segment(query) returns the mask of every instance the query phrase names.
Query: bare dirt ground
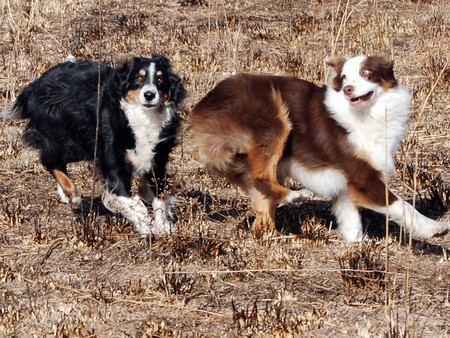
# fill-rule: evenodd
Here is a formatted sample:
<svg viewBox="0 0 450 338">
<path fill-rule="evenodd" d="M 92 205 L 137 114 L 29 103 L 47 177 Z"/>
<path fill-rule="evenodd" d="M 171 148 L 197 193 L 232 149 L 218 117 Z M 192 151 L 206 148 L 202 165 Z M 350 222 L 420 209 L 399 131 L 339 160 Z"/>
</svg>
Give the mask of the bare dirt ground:
<svg viewBox="0 0 450 338">
<path fill-rule="evenodd" d="M 198 163 L 188 133 L 190 108 L 218 81 L 235 72 L 245 71 L 295 75 L 323 85 L 329 75 L 323 61 L 327 55 L 380 54 L 394 59 L 397 77 L 413 93 L 413 113 L 407 134 L 396 156 L 397 166 L 390 183 L 398 193 L 410 201 L 415 200 L 419 209 L 427 215 L 449 219 L 450 189 L 450 114 L 449 67 L 450 9 L 447 0 L 364 1 L 296 1 L 292 0 L 256 1 L 183 0 L 177 1 L 67 1 L 1 0 L 0 5 L 0 96 L 2 108 L 12 104 L 21 88 L 71 53 L 79 58 L 100 59 L 113 64 L 134 55 L 166 54 L 182 77 L 189 94 L 182 112 L 184 123 L 169 167 L 172 183 L 171 193 L 184 201 L 177 206 L 178 230 L 173 235 L 155 238 L 150 245 L 141 240 L 124 220 L 103 210 L 99 201 L 102 181 L 94 176 L 91 163 L 73 164 L 69 170 L 83 196 L 83 210 L 74 210 L 58 201 L 53 180 L 39 163 L 37 153 L 22 144 L 20 137 L 25 121 L 0 121 L 0 336 L 11 337 L 338 337 L 450 337 L 450 235 L 412 242 L 392 223 L 387 230 L 384 217 L 364 211 L 369 241 L 351 246 L 340 239 L 330 212 L 330 202 L 319 198 L 279 209 L 279 237 L 256 241 L 248 230 L 252 215 L 247 198 L 237 188 L 207 174 Z M 87 213 L 93 196 L 93 219 Z"/>
</svg>

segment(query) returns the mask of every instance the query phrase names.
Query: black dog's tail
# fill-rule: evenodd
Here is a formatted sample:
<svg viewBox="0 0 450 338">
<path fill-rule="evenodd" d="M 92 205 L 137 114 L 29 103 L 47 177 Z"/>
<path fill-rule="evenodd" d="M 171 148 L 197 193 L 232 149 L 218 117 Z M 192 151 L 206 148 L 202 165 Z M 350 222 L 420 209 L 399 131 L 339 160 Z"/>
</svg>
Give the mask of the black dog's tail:
<svg viewBox="0 0 450 338">
<path fill-rule="evenodd" d="M 30 100 L 33 100 L 33 92 L 33 82 L 26 87 L 19 95 L 16 102 L 12 107 L 0 110 L 0 119 L 27 119 L 31 117 L 31 113 L 29 111 L 28 107 L 33 104 Z M 77 60 L 73 55 L 69 54 L 63 62 L 68 62 L 75 63 Z"/>
<path fill-rule="evenodd" d="M 7 109 L 2 109 L 0 112 L 0 119 L 9 119 L 13 120 L 17 119 L 21 119 L 25 118 L 22 113 L 23 112 L 22 110 L 18 108 L 17 103 L 12 107 L 6 108 Z"/>
<path fill-rule="evenodd" d="M 0 111 L 0 119 L 26 119 L 31 117 L 28 113 L 27 104 L 30 88 L 26 87 L 19 96 L 16 102 L 12 107 L 4 109 Z"/>
</svg>

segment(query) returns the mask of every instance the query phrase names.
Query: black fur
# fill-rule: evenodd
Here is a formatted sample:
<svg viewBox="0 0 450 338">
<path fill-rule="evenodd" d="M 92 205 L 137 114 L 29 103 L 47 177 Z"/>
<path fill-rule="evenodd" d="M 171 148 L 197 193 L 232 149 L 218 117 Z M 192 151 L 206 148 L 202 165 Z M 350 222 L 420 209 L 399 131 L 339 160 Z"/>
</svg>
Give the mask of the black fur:
<svg viewBox="0 0 450 338">
<path fill-rule="evenodd" d="M 158 143 L 154 145 L 156 151 L 152 165 L 152 171 L 145 174 L 156 196 L 164 189 L 166 166 L 169 155 L 175 143 L 175 139 L 180 120 L 176 109 L 185 96 L 185 90 L 179 77 L 171 71 L 169 60 L 162 55 L 154 54 L 150 59 L 136 57 L 116 68 L 88 61 L 64 62 L 53 67 L 25 88 L 19 96 L 12 112 L 20 118 L 30 119 L 22 138 L 26 144 L 39 150 L 42 164 L 52 173 L 55 169 L 67 174 L 67 163 L 85 160 L 93 160 L 98 126 L 97 159 L 106 183 L 106 188 L 120 196 L 131 197 L 131 180 L 135 170 L 132 164 L 127 161 L 126 154 L 127 150 L 134 149 L 136 144 L 135 136 L 128 124 L 128 120 L 120 104 L 130 91 L 137 91 L 149 81 L 156 81 L 159 94 L 165 98 L 158 110 L 171 109 L 170 119 L 161 126 Z M 148 79 L 148 74 L 139 76 L 139 70 L 148 66 L 155 62 L 156 70 L 160 72 L 158 79 Z M 100 68 L 100 86 L 98 86 L 99 72 Z"/>
</svg>

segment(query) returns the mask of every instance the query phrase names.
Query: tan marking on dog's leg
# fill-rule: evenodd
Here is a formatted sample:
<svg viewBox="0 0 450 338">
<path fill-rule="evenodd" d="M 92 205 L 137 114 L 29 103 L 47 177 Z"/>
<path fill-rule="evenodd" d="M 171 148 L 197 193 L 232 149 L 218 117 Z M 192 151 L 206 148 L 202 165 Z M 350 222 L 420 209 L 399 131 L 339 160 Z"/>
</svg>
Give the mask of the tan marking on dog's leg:
<svg viewBox="0 0 450 338">
<path fill-rule="evenodd" d="M 250 166 L 250 170 L 252 174 L 256 189 L 257 189 L 263 194 L 273 199 L 278 202 L 282 202 L 290 193 L 290 189 L 280 185 L 277 180 L 276 175 L 276 169 L 278 161 L 277 156 L 267 156 L 271 154 L 265 154 L 258 151 L 259 150 L 254 148 L 249 150 L 248 154 L 248 158 Z"/>
<path fill-rule="evenodd" d="M 58 191 L 62 201 L 65 203 L 71 202 L 76 204 L 80 202 L 80 198 L 77 195 L 76 187 L 75 186 L 65 171 L 57 168 L 54 168 L 51 172 L 58 184 L 62 191 Z M 63 199 L 65 194 L 68 200 Z"/>
<path fill-rule="evenodd" d="M 284 202 L 287 197 L 290 196 L 291 190 L 279 184 L 277 180 L 277 167 L 283 153 L 286 141 L 289 136 L 292 127 L 288 116 L 289 114 L 288 109 L 281 96 L 279 91 L 272 89 L 272 93 L 273 107 L 276 112 L 276 121 L 270 127 L 271 129 L 266 131 L 259 139 L 258 135 L 254 135 L 253 143 L 247 153 L 251 171 L 254 178 L 256 188 L 262 193 L 278 203 Z"/>
</svg>

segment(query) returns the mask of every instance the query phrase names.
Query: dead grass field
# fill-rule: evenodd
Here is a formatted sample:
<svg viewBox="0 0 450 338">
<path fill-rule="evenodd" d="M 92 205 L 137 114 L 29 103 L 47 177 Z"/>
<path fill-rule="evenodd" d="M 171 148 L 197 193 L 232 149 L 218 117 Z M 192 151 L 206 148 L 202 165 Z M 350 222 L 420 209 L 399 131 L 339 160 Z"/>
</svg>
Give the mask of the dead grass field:
<svg viewBox="0 0 450 338">
<path fill-rule="evenodd" d="M 230 1 L 212 0 L 149 1 L 0 0 L 0 106 L 11 106 L 21 88 L 71 53 L 80 58 L 101 59 L 113 64 L 133 55 L 167 54 L 189 91 L 182 113 L 184 122 L 169 168 L 172 182 L 171 193 L 184 200 L 178 207 L 178 231 L 171 236 L 154 238 L 150 246 L 139 239 L 125 220 L 104 211 L 99 201 L 102 181 L 95 179 L 91 163 L 74 164 L 69 168 L 88 207 L 93 195 L 94 217 L 90 218 L 87 211 L 73 210 L 58 201 L 53 180 L 39 163 L 36 152 L 23 146 L 20 137 L 24 121 L 0 121 L 0 337 L 428 337 L 450 337 L 450 234 L 425 241 L 410 241 L 399 228 L 391 224 L 387 230 L 384 217 L 364 211 L 364 220 L 371 241 L 353 245 L 345 244 L 338 236 L 327 200 L 316 199 L 278 210 L 280 237 L 254 241 L 248 226 L 252 216 L 246 195 L 222 180 L 209 176 L 200 166 L 188 135 L 189 110 L 216 82 L 233 73 L 243 71 L 291 74 L 322 84 L 329 77 L 323 61 L 327 55 L 380 54 L 394 59 L 397 78 L 413 92 L 413 114 L 407 135 L 396 155 L 397 170 L 392 174 L 392 187 L 427 215 L 449 219 L 450 183 L 450 7 L 446 0 L 361 1 L 317 0 Z"/>
</svg>

